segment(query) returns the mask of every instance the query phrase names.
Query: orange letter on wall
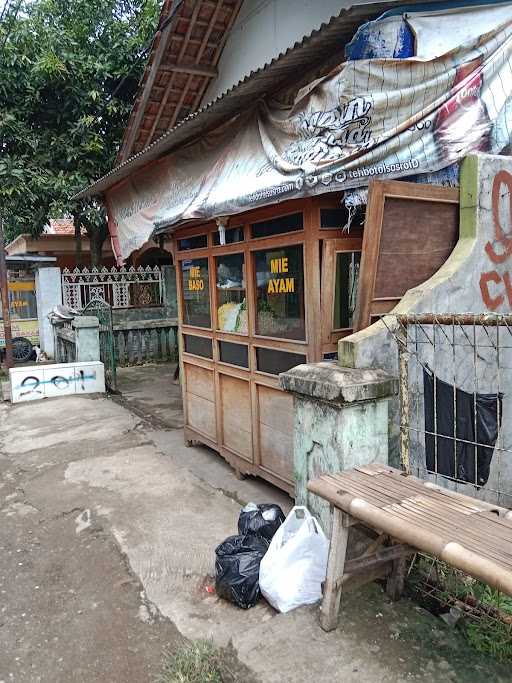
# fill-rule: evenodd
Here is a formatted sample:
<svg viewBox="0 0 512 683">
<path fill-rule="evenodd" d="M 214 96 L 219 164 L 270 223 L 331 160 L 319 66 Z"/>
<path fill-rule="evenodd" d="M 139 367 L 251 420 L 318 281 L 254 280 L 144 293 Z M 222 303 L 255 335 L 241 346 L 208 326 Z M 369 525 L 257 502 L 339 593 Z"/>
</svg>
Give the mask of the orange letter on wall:
<svg viewBox="0 0 512 683">
<path fill-rule="evenodd" d="M 489 282 L 493 282 L 498 285 L 501 281 L 499 274 L 495 271 L 486 273 L 482 273 L 480 280 L 480 288 L 482 299 L 487 308 L 493 311 L 503 304 L 504 300 L 504 295 L 502 294 L 492 298 L 489 291 Z"/>
<path fill-rule="evenodd" d="M 503 248 L 503 253 L 496 253 L 494 246 L 490 241 L 485 245 L 485 250 L 490 259 L 495 263 L 502 263 L 506 261 L 512 253 L 512 237 L 510 230 L 512 227 L 512 177 L 506 170 L 501 170 L 496 175 L 493 182 L 492 195 L 492 209 L 496 240 Z M 508 198 L 509 209 L 508 224 L 508 230 L 504 231 L 501 224 L 499 212 L 500 204 L 500 194 L 502 185 L 505 185 Z"/>
</svg>

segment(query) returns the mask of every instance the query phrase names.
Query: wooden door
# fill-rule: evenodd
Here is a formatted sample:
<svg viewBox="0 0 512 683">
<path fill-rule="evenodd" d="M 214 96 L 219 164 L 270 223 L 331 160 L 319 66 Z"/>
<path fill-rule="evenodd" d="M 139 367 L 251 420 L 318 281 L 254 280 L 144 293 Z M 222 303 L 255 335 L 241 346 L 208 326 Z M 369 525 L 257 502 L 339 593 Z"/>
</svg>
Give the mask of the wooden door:
<svg viewBox="0 0 512 683">
<path fill-rule="evenodd" d="M 372 181 L 370 185 L 364 233 L 358 298 L 354 326 L 355 331 L 365 328 L 381 316 L 391 311 L 408 290 L 428 280 L 445 262 L 456 244 L 459 234 L 459 189 L 399 181 Z"/>
</svg>

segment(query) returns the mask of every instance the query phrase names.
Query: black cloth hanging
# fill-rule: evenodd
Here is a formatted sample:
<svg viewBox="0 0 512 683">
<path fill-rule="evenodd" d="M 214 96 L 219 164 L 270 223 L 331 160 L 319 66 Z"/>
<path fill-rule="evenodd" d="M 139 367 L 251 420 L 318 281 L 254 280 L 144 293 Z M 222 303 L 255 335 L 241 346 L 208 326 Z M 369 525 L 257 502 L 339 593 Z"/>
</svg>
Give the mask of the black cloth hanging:
<svg viewBox="0 0 512 683">
<path fill-rule="evenodd" d="M 502 415 L 502 394 L 470 394 L 443 381 L 423 369 L 424 387 L 425 438 L 427 470 L 452 478 L 479 486 L 484 486 L 488 480 L 492 458 Z M 435 410 L 437 429 L 434 428 L 434 382 L 436 403 Z M 437 445 L 437 469 L 436 466 L 436 443 Z M 454 404 L 454 394 L 456 401 L 456 410 Z M 454 438 L 454 421 L 456 429 Z M 475 441 L 480 445 L 474 446 Z"/>
</svg>

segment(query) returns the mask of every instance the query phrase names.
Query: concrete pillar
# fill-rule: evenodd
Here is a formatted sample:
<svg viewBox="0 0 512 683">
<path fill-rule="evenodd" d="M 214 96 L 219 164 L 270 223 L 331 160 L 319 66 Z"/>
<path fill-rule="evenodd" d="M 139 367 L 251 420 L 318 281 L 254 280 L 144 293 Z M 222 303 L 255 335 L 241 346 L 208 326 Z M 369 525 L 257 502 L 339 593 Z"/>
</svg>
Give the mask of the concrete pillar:
<svg viewBox="0 0 512 683">
<path fill-rule="evenodd" d="M 71 323 L 73 329 L 75 333 L 76 355 L 76 362 L 100 361 L 99 329 L 99 321 L 97 317 L 91 316 L 77 316 Z"/>
<path fill-rule="evenodd" d="M 40 342 L 41 349 L 46 353 L 49 358 L 55 358 L 54 335 L 51 323 L 48 319 L 48 315 L 55 306 L 62 303 L 61 270 L 57 267 L 42 267 L 37 269 L 35 274 L 37 307 Z"/>
<path fill-rule="evenodd" d="M 306 490 L 308 481 L 325 473 L 334 473 L 375 462 L 388 463 L 388 399 L 398 392 L 398 380 L 381 370 L 342 368 L 335 361 L 300 365 L 279 376 L 282 388 L 294 394 L 294 468 L 297 504 L 307 506 L 320 521 L 323 528 L 330 534 L 329 505 Z"/>
</svg>

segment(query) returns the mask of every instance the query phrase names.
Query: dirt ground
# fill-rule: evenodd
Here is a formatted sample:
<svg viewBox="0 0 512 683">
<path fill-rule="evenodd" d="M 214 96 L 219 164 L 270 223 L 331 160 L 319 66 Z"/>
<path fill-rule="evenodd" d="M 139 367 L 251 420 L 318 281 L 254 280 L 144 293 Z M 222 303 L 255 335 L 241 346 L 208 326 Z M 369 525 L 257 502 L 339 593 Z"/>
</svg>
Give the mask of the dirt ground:
<svg viewBox="0 0 512 683">
<path fill-rule="evenodd" d="M 0 450 L 0 682 L 135 682 L 155 681 L 165 657 L 187 642 L 172 622 L 162 616 L 154 604 L 147 600 L 142 583 L 132 570 L 126 556 L 98 506 L 91 512 L 91 497 L 76 490 L 70 496 L 62 487 L 66 465 L 107 450 L 111 453 L 123 452 L 135 443 L 139 446 L 144 443 L 138 418 L 128 414 L 128 424 L 109 424 L 107 429 L 115 438 L 104 441 L 106 425 L 95 410 L 110 423 L 109 408 L 115 404 L 108 400 L 106 412 L 94 399 L 81 399 L 81 409 L 58 400 L 12 408 L 0 403 L 0 436 L 5 447 Z M 180 424 L 179 398 L 176 387 L 167 403 L 167 421 L 174 427 Z M 251 678 L 245 669 L 228 650 L 224 655 L 231 671 L 242 680 Z M 9 428 L 10 410 L 25 414 L 16 428 L 22 427 L 19 441 Z M 143 382 L 153 383 L 154 366 L 144 375 Z M 134 409 L 140 412 L 146 409 L 143 400 L 140 405 L 134 396 Z M 77 441 L 65 438 L 76 428 L 79 432 Z M 131 396 L 131 380 L 126 380 L 127 395 Z"/>
<path fill-rule="evenodd" d="M 166 651 L 174 651 L 187 639 L 209 638 L 224 651 L 234 681 L 245 683 L 318 682 L 399 683 L 407 681 L 503 682 L 512 680 L 509 669 L 472 651 L 457 633 L 407 599 L 392 605 L 377 585 L 352 593 L 345 602 L 339 628 L 328 635 L 319 629 L 317 606 L 278 616 L 263 600 L 252 610 L 242 611 L 206 591 L 214 572 L 214 547 L 235 530 L 241 502 L 277 502 L 287 511 L 293 502 L 276 489 L 254 478 L 239 482 L 224 461 L 206 448 L 185 448 L 180 428 L 179 389 L 172 384 L 172 368 L 152 367 L 121 371 L 122 398 L 69 397 L 13 406 L 0 402 L 0 682 L 87 683 L 149 683 L 156 680 Z"/>
</svg>

